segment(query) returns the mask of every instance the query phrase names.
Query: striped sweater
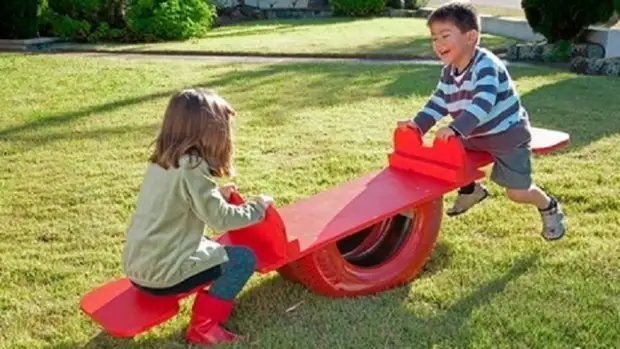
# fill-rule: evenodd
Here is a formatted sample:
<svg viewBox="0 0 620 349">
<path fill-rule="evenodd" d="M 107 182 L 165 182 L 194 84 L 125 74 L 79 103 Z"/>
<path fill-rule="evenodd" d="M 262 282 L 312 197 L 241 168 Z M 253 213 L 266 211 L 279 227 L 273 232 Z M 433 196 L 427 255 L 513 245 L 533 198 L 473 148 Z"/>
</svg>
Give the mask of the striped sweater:
<svg viewBox="0 0 620 349">
<path fill-rule="evenodd" d="M 525 143 L 529 140 L 529 118 L 527 112 L 522 106 L 513 82 L 503 62 L 491 52 L 483 48 L 477 48 L 472 63 L 460 76 L 456 76 L 451 66 L 444 66 L 440 80 L 434 93 L 429 100 L 412 119 L 424 134 L 438 121 L 449 113 L 454 119 L 450 125 L 463 138 L 474 139 L 488 138 L 483 136 L 497 135 L 493 138 L 505 144 L 499 148 L 515 146 Z M 500 133 L 512 139 L 497 139 Z M 512 132 L 512 129 L 519 129 L 519 132 Z"/>
</svg>

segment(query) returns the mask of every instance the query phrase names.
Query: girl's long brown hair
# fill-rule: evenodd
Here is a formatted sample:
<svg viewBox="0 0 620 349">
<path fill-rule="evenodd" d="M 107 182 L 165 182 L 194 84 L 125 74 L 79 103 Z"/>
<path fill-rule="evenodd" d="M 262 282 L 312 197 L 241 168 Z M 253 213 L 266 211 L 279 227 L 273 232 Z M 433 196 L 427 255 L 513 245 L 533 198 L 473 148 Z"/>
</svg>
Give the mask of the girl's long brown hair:
<svg viewBox="0 0 620 349">
<path fill-rule="evenodd" d="M 233 174 L 232 155 L 231 116 L 235 115 L 233 108 L 221 97 L 211 90 L 197 89 L 188 89 L 175 93 L 171 98 L 166 109 L 161 130 L 155 142 L 155 148 L 149 160 L 166 169 L 179 167 L 179 158 L 187 154 L 196 156 L 207 162 L 214 176 L 229 176 Z"/>
</svg>

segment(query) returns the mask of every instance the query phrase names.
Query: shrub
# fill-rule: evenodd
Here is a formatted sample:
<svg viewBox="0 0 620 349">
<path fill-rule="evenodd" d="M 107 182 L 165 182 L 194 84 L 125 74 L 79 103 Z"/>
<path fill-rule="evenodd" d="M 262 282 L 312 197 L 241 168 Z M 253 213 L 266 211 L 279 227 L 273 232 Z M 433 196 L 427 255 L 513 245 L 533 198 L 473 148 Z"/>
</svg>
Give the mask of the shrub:
<svg viewBox="0 0 620 349">
<path fill-rule="evenodd" d="M 42 11 L 46 5 L 45 1 L 41 0 L 4 0 L 0 2 L 0 38 L 9 39 L 26 39 L 38 36 L 39 19 Z"/>
<path fill-rule="evenodd" d="M 91 26 L 88 21 L 75 19 L 67 15 L 57 13 L 50 10 L 45 15 L 44 19 L 46 27 L 49 27 L 48 32 L 53 36 L 70 39 L 77 41 L 86 41 L 91 31 Z"/>
<path fill-rule="evenodd" d="M 572 41 L 579 37 L 583 30 L 590 25 L 606 21 L 611 17 L 614 11 L 612 2 L 617 0 L 573 0 L 569 2 L 562 0 L 522 0 L 522 5 L 528 22 L 535 32 L 539 33 L 545 37 L 551 44 L 561 40 Z"/>
<path fill-rule="evenodd" d="M 91 22 L 102 20 L 99 15 L 99 11 L 103 6 L 105 1 L 101 0 L 49 0 L 49 10 L 60 15 L 63 15 L 78 20 L 85 20 Z"/>
<path fill-rule="evenodd" d="M 89 34 L 88 39 L 89 42 L 108 41 L 129 41 L 130 39 L 127 30 L 124 28 L 111 28 L 106 22 L 102 22 L 98 27 Z"/>
<path fill-rule="evenodd" d="M 51 35 L 71 39 L 77 41 L 94 41 L 115 39 L 119 39 L 119 32 L 125 32 L 125 23 L 123 17 L 123 5 L 126 0 L 49 0 L 49 5 L 44 14 L 42 23 L 41 30 Z M 121 39 L 125 35 L 120 35 Z"/>
<path fill-rule="evenodd" d="M 381 14 L 385 8 L 385 0 L 332 0 L 331 2 L 332 10 L 336 16 L 363 17 L 377 15 Z"/>
<path fill-rule="evenodd" d="M 386 5 L 394 9 L 404 9 L 405 7 L 405 0 L 388 0 L 388 2 Z"/>
<path fill-rule="evenodd" d="M 217 11 L 211 0 L 49 0 L 49 6 L 44 15 L 41 30 L 47 34 L 79 41 L 95 42 L 100 41 L 119 41 L 124 42 L 174 40 L 184 39 L 201 36 L 211 27 Z"/>
<path fill-rule="evenodd" d="M 195 37 L 203 36 L 212 26 L 216 12 L 215 6 L 208 1 L 204 0 L 129 0 L 128 9 L 126 14 L 127 18 L 128 27 L 138 40 L 145 41 L 176 40 L 183 40 Z"/>
<path fill-rule="evenodd" d="M 424 7 L 428 4 L 429 0 L 405 0 L 405 8 L 410 9 L 418 9 Z"/>
</svg>

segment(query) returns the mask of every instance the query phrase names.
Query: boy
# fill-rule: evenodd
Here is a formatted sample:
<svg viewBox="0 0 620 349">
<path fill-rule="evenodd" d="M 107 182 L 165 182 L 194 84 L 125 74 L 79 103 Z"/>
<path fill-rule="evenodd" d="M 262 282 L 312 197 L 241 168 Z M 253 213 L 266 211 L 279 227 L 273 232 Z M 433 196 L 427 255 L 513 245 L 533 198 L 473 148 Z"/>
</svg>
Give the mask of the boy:
<svg viewBox="0 0 620 349">
<path fill-rule="evenodd" d="M 454 118 L 448 127 L 438 128 L 435 137 L 443 141 L 453 136 L 460 137 L 465 147 L 471 150 L 486 151 L 494 157 L 494 163 L 490 179 L 505 188 L 508 198 L 517 203 L 534 205 L 538 208 L 543 224 L 541 235 L 548 240 L 557 240 L 565 234 L 564 215 L 556 198 L 548 195 L 534 184 L 531 177 L 531 151 L 529 145 L 531 138 L 528 115 L 521 102 L 510 75 L 501 60 L 488 50 L 479 47 L 480 23 L 475 9 L 469 3 L 451 2 L 438 8 L 429 16 L 427 24 L 431 32 L 433 50 L 444 64 L 440 80 L 434 93 L 426 104 L 412 119 L 398 122 L 398 128 L 410 127 L 424 134 L 448 113 Z M 488 197 L 489 193 L 481 184 L 473 182 L 459 189 L 457 199 L 447 213 L 451 217 L 462 214 Z"/>
</svg>

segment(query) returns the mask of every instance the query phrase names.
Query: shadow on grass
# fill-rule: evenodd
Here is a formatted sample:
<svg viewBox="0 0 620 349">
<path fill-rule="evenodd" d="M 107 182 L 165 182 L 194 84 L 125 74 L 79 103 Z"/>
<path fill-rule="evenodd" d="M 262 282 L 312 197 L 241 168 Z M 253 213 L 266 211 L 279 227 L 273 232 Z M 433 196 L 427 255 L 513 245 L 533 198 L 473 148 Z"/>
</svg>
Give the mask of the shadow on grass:
<svg viewBox="0 0 620 349">
<path fill-rule="evenodd" d="M 203 38 L 185 40 L 188 42 L 220 38 L 228 38 L 250 36 L 257 36 L 273 34 L 280 34 L 289 33 L 297 31 L 303 31 L 306 27 L 326 25 L 343 24 L 358 21 L 365 21 L 368 19 L 362 19 L 339 17 L 329 17 L 331 18 L 285 19 L 279 19 L 257 20 L 244 21 L 220 27 L 207 33 Z M 181 41 L 164 42 L 149 44 L 140 44 L 136 45 L 132 44 L 102 43 L 93 45 L 101 49 L 112 49 L 119 52 L 128 51 L 147 51 L 152 47 L 156 47 L 163 44 L 179 44 Z"/>
<path fill-rule="evenodd" d="M 158 92 L 136 97 L 128 98 L 90 107 L 76 111 L 54 114 L 31 121 L 20 125 L 14 126 L 0 130 L 0 140 L 5 139 L 12 140 L 19 139 L 18 134 L 29 131 L 38 131 L 50 127 L 65 125 L 83 118 L 97 115 L 137 104 L 164 97 L 170 96 L 173 91 Z M 57 138 L 62 138 L 62 135 L 55 136 L 51 135 L 41 135 L 32 137 L 24 137 L 20 139 L 27 140 L 29 138 L 34 141 L 39 141 L 46 137 Z M 72 133 L 66 133 L 65 136 L 70 136 Z"/>
<path fill-rule="evenodd" d="M 404 98 L 409 98 L 413 95 L 420 95 L 428 99 L 438 83 L 441 73 L 441 66 L 432 66 L 423 66 L 423 72 L 416 70 L 417 66 L 410 68 L 392 68 L 398 70 L 398 74 L 393 74 L 393 80 L 383 88 L 383 93 L 387 96 L 398 96 Z M 523 78 L 535 76 L 543 77 L 557 74 L 559 70 L 536 68 L 531 68 L 509 67 L 510 73 L 513 79 L 517 80 Z M 412 110 L 414 113 L 416 110 Z"/>
<path fill-rule="evenodd" d="M 203 39 L 228 37 L 247 36 L 289 32 L 299 30 L 303 30 L 303 27 L 348 23 L 358 21 L 364 21 L 364 19 L 349 18 L 343 17 L 331 17 L 327 18 L 290 19 L 280 19 L 258 20 L 245 21 L 218 28 L 208 33 Z"/>
<path fill-rule="evenodd" d="M 304 287 L 277 276 L 248 291 L 246 296 L 240 297 L 237 302 L 235 312 L 229 325 L 231 330 L 241 333 L 248 333 L 248 327 L 255 331 L 260 332 L 263 321 L 273 322 L 273 317 L 281 313 L 273 307 L 280 307 L 284 304 L 290 304 L 298 298 L 310 296 L 310 292 Z M 56 345 L 53 349 L 65 349 L 82 348 L 86 349 L 129 348 L 157 348 L 161 347 L 170 348 L 184 348 L 184 337 L 185 325 L 189 319 L 184 319 L 183 327 L 175 331 L 170 335 L 162 338 L 138 340 L 114 338 L 103 332 L 97 334 L 86 343 L 64 343 Z M 425 265 L 418 279 L 429 277 L 448 267 L 452 258 L 452 251 L 449 245 L 442 241 L 438 241 L 429 259 Z M 332 302 L 339 302 L 338 298 L 334 300 L 317 296 L 320 302 L 327 306 Z M 253 333 L 253 336 L 260 336 L 260 333 Z"/>
<path fill-rule="evenodd" d="M 222 90 L 225 96 L 236 95 L 244 95 L 252 90 L 252 95 L 237 102 L 235 107 L 242 112 L 246 110 L 261 116 L 260 125 L 267 127 L 277 126 L 286 122 L 286 116 L 295 110 L 320 106 L 332 106 L 362 101 L 370 95 L 381 94 L 381 91 L 376 91 L 375 85 L 386 83 L 386 76 L 382 72 L 389 76 L 395 69 L 404 71 L 403 67 L 376 66 L 371 73 L 364 65 L 347 65 L 344 69 L 342 64 L 276 64 L 250 70 L 234 70 L 205 81 L 197 81 L 193 86 Z M 0 130 L 0 140 L 30 140 L 39 142 L 46 136 L 42 134 L 32 137 L 21 137 L 20 134 L 34 131 L 40 132 L 53 127 L 69 125 L 87 117 L 91 117 L 170 96 L 178 89 L 168 89 L 88 107 L 78 110 L 53 114 Z M 414 84 L 408 87 L 408 93 L 427 94 L 431 92 L 436 76 L 437 66 L 413 66 L 407 68 L 408 77 Z M 51 138 L 62 138 L 59 134 Z"/>
<path fill-rule="evenodd" d="M 108 137 L 130 134 L 137 135 L 143 135 L 154 139 L 158 128 L 160 124 L 150 124 L 152 125 L 123 126 L 96 128 L 98 129 L 83 131 L 72 131 L 58 132 L 30 135 L 26 135 L 18 134 L 10 137 L 11 141 L 16 143 L 20 151 L 26 151 L 37 147 L 41 147 L 57 141 L 64 141 L 69 140 L 73 141 L 92 140 L 104 140 Z"/>
<path fill-rule="evenodd" d="M 397 97 L 409 99 L 413 94 L 425 98 L 432 93 L 440 73 L 440 67 L 431 65 L 380 65 L 328 63 L 323 64 L 289 63 L 260 66 L 255 69 L 232 70 L 202 81 L 198 81 L 192 85 L 219 90 L 226 97 L 232 96 L 237 111 L 251 111 L 254 117 L 248 121 L 252 126 L 269 129 L 286 124 L 292 111 L 355 104 L 370 98 Z M 522 95 L 522 100 L 529 113 L 534 126 L 561 130 L 571 133 L 572 143 L 567 151 L 577 150 L 601 138 L 620 133 L 620 125 L 614 116 L 619 111 L 612 106 L 620 92 L 620 79 L 586 76 L 569 76 L 564 80 L 537 88 Z M 166 89 L 73 111 L 54 114 L 0 130 L 0 140 L 29 142 L 35 144 L 44 144 L 47 136 L 52 140 L 73 137 L 70 133 L 46 135 L 47 128 L 72 124 L 83 118 L 91 117 L 161 98 L 167 98 L 177 89 Z M 558 74 L 560 70 L 545 68 L 529 68 L 511 67 L 511 73 L 516 80 L 534 76 L 541 77 Z M 123 132 L 123 128 L 113 128 L 103 132 L 115 133 Z M 414 114 L 417 109 L 413 106 L 403 114 Z M 33 131 L 39 133 L 33 137 L 26 134 Z M 144 132 L 151 127 L 145 125 Z"/>
<path fill-rule="evenodd" d="M 620 134 L 620 122 L 616 119 L 620 112 L 617 101 L 620 91 L 620 79 L 609 77 L 587 76 L 579 75 L 561 81 L 554 84 L 541 86 L 523 95 L 522 102 L 529 112 L 531 121 L 534 126 L 558 130 L 569 133 L 571 137 L 571 143 L 566 151 L 577 151 L 602 138 Z"/>
<path fill-rule="evenodd" d="M 226 38 L 249 36 L 257 36 L 271 34 L 281 34 L 295 31 L 300 29 L 298 25 L 290 24 L 270 23 L 272 24 L 256 23 L 252 23 L 246 22 L 246 25 L 242 26 L 232 26 L 224 27 L 227 29 L 209 32 L 204 38 L 196 39 L 199 40 L 203 39 Z M 189 40 L 193 42 L 197 40 Z"/>
<path fill-rule="evenodd" d="M 240 322 L 240 329 L 245 329 L 245 333 L 252 333 L 253 341 L 272 348 L 274 343 L 287 343 L 278 347 L 386 347 L 408 347 L 414 342 L 419 348 L 442 347 L 467 347 L 471 341 L 471 335 L 464 325 L 474 310 L 491 301 L 493 297 L 501 293 L 510 282 L 527 272 L 535 263 L 538 257 L 535 253 L 518 260 L 503 276 L 482 285 L 475 291 L 433 316 L 418 315 L 405 307 L 410 300 L 410 287 L 415 287 L 415 282 L 407 287 L 401 287 L 370 297 L 342 300 L 335 300 L 324 298 L 308 299 L 295 310 L 289 312 L 285 311 L 286 306 L 298 303 L 302 295 L 292 293 L 284 297 L 278 289 L 282 280 L 276 279 L 244 297 L 240 301 L 240 307 L 248 310 Z M 261 305 L 261 312 L 250 312 L 257 304 Z M 265 304 L 270 298 L 278 301 Z M 430 276 L 423 273 L 422 278 Z"/>
<path fill-rule="evenodd" d="M 620 124 L 615 116 L 620 112 L 620 108 L 614 106 L 614 102 L 620 95 L 620 79 L 608 77 L 572 75 L 567 78 L 554 83 L 541 86 L 520 95 L 523 105 L 527 109 L 533 126 L 568 132 L 571 136 L 571 143 L 565 151 L 569 152 L 578 151 L 592 143 L 606 137 L 620 134 Z M 407 98 L 413 93 L 420 93 L 420 88 L 416 83 L 430 87 L 422 93 L 431 93 L 434 85 L 427 79 L 420 81 L 415 73 L 404 72 L 398 75 L 385 89 L 386 95 L 397 95 Z M 510 73 L 515 81 L 523 78 L 536 77 L 546 77 L 567 73 L 560 69 L 537 67 L 509 67 Z M 435 79 L 439 78 L 439 67 L 426 72 L 436 74 Z"/>
<path fill-rule="evenodd" d="M 334 106 L 342 104 L 354 104 L 369 97 L 394 97 L 409 98 L 413 95 L 429 97 L 436 85 L 440 74 L 440 67 L 428 65 L 373 66 L 372 71 L 363 65 L 349 65 L 345 68 L 340 64 L 309 65 L 304 64 L 271 65 L 259 70 L 232 72 L 213 82 L 216 86 L 227 85 L 231 81 L 238 81 L 242 83 L 229 86 L 229 92 L 238 93 L 253 89 L 259 97 L 242 101 L 241 109 L 256 111 L 261 118 L 260 125 L 273 126 L 284 123 L 290 111 L 319 106 Z M 571 144 L 566 151 L 576 151 L 602 138 L 620 133 L 620 123 L 614 117 L 620 110 L 613 107 L 613 103 L 620 94 L 620 80 L 606 77 L 572 75 L 566 79 L 537 88 L 521 95 L 522 102 L 529 113 L 533 126 L 565 131 L 571 134 Z M 549 77 L 565 72 L 558 69 L 535 67 L 510 67 L 510 72 L 514 80 L 533 77 Z M 292 76 L 304 76 L 302 84 L 285 82 Z M 281 89 L 262 92 L 264 85 L 278 85 Z M 412 106 L 410 113 L 417 112 Z"/>
<path fill-rule="evenodd" d="M 368 54 L 405 55 L 413 56 L 425 59 L 438 60 L 432 49 L 430 36 L 418 36 L 413 37 L 394 39 L 388 39 L 381 42 L 367 45 L 359 46 L 355 48 L 355 52 Z M 517 41 L 500 37 L 492 36 L 483 36 L 481 39 L 482 46 L 494 52 L 500 53 L 506 51 L 509 45 Z"/>
<path fill-rule="evenodd" d="M 277 344 L 281 340 L 294 340 L 281 332 L 290 331 L 301 335 L 305 333 L 304 338 L 295 343 L 309 347 L 342 347 L 345 342 L 352 346 L 365 345 L 369 347 L 402 347 L 415 341 L 421 348 L 428 348 L 440 344 L 450 347 L 467 347 L 471 336 L 463 325 L 475 309 L 489 302 L 496 295 L 502 292 L 508 283 L 525 273 L 538 259 L 538 255 L 533 254 L 519 260 L 501 277 L 482 285 L 474 292 L 458 301 L 437 315 L 428 317 L 417 315 L 403 306 L 409 300 L 409 287 L 415 287 L 415 282 L 407 287 L 401 287 L 376 296 L 344 301 L 334 304 L 334 300 L 322 298 L 310 301 L 306 307 L 300 306 L 299 315 L 282 313 L 283 304 L 294 304 L 296 299 L 281 299 L 276 303 L 270 303 L 270 309 L 257 313 L 248 313 L 243 321 L 246 327 L 252 327 L 256 337 L 266 336 L 265 342 Z M 282 298 L 274 288 L 267 285 L 239 300 L 249 310 L 255 304 L 267 299 L 275 299 Z M 428 277 L 430 273 L 424 273 L 421 278 Z M 338 325 L 346 327 L 337 330 Z M 317 334 L 308 336 L 308 332 Z M 273 284 L 280 283 L 274 279 Z M 305 320 L 310 323 L 299 323 Z M 437 258 L 438 263 L 443 258 Z M 392 331 L 398 327 L 398 332 Z M 434 269 L 431 262 L 430 269 Z"/>
<path fill-rule="evenodd" d="M 337 347 L 361 345 L 399 347 L 414 342 L 422 347 L 430 347 L 434 345 L 469 346 L 471 335 L 464 324 L 475 309 L 491 301 L 493 297 L 501 293 L 509 283 L 525 273 L 536 263 L 538 255 L 532 254 L 518 260 L 503 276 L 483 284 L 475 291 L 433 316 L 416 315 L 405 307 L 409 297 L 409 287 L 415 287 L 415 281 L 411 285 L 397 288 L 369 297 L 334 299 L 315 296 L 298 284 L 292 284 L 279 277 L 272 278 L 242 295 L 238 300 L 236 310 L 229 324 L 231 330 L 241 334 L 249 334 L 248 342 L 241 342 L 238 346 L 283 347 Z M 86 344 L 66 343 L 56 345 L 55 349 L 84 348 L 88 349 L 123 348 L 185 348 L 184 339 L 185 325 L 168 336 L 161 338 L 134 340 L 116 339 L 104 334 L 97 335 Z M 441 270 L 449 258 L 449 248 L 440 244 L 434 253 L 435 257 L 429 261 L 427 269 L 418 279 L 425 278 Z M 399 328 L 399 332 L 391 331 L 394 327 Z"/>
<path fill-rule="evenodd" d="M 437 58 L 432 50 L 430 37 L 414 37 L 391 39 L 387 39 L 381 42 L 359 46 L 355 48 L 355 52 L 370 54 L 377 54 L 410 55 L 428 59 L 436 60 Z"/>
</svg>

